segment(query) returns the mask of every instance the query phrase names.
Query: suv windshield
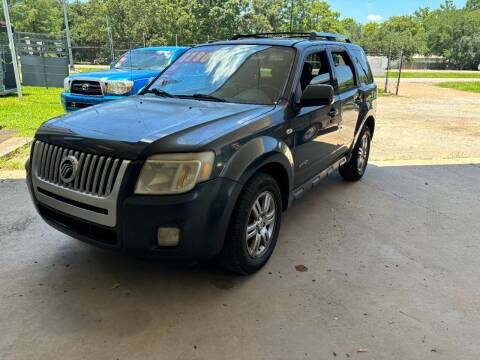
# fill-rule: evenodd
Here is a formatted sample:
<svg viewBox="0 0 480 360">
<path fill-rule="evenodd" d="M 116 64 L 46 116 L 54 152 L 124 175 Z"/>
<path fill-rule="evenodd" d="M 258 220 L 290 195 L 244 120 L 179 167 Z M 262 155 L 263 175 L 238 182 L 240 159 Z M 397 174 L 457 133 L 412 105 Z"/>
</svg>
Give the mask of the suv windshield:
<svg viewBox="0 0 480 360">
<path fill-rule="evenodd" d="M 251 104 L 275 104 L 281 95 L 289 74 L 294 56 L 294 50 L 289 47 L 257 45 L 208 45 L 191 49 L 184 54 L 171 66 L 151 85 L 149 92 L 180 97 L 191 97 L 200 100 L 215 100 Z"/>
<path fill-rule="evenodd" d="M 157 70 L 161 71 L 168 65 L 173 54 L 173 51 L 157 50 L 133 50 L 126 53 L 115 63 L 114 68 L 117 69 L 140 69 Z"/>
</svg>

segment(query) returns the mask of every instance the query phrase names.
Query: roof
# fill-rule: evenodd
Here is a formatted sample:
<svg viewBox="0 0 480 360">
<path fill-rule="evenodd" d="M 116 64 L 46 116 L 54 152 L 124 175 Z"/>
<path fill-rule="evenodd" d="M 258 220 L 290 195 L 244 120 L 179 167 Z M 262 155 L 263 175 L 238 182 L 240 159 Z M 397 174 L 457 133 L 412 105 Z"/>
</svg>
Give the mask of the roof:
<svg viewBox="0 0 480 360">
<path fill-rule="evenodd" d="M 302 49 L 309 47 L 313 45 L 329 45 L 352 46 L 357 46 L 350 43 L 334 41 L 322 40 L 317 40 L 282 38 L 247 38 L 249 39 L 230 40 L 214 42 L 202 44 L 196 46 L 211 45 L 237 45 L 241 44 L 248 45 L 260 45 L 281 46 L 294 47 Z"/>
<path fill-rule="evenodd" d="M 241 44 L 266 45 L 277 46 L 284 46 L 300 48 L 306 48 L 315 45 L 335 45 L 348 46 L 352 45 L 349 37 L 339 34 L 320 32 L 274 32 L 272 33 L 238 34 L 229 40 L 209 43 L 210 44 L 226 45 Z"/>
<path fill-rule="evenodd" d="M 172 46 L 158 46 L 154 47 L 152 47 L 136 48 L 131 50 L 138 50 L 157 51 L 173 51 L 173 52 L 177 51 L 186 50 L 190 48 L 188 47 L 180 47 Z"/>
</svg>

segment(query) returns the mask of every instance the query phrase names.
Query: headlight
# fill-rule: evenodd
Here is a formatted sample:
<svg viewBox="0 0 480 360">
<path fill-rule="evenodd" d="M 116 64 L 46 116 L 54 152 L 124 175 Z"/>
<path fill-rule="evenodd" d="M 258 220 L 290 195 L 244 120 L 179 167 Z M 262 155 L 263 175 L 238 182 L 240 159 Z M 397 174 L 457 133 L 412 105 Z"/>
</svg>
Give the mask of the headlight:
<svg viewBox="0 0 480 360">
<path fill-rule="evenodd" d="M 69 77 L 66 77 L 64 80 L 64 91 L 66 92 L 70 92 L 70 89 L 71 81 Z"/>
<path fill-rule="evenodd" d="M 118 95 L 122 95 L 126 94 L 130 92 L 133 86 L 133 81 L 127 80 L 112 80 L 107 83 L 107 93 L 112 94 Z"/>
<path fill-rule="evenodd" d="M 209 179 L 212 171 L 214 160 L 214 152 L 204 152 L 202 153 L 157 154 L 148 158 L 143 167 L 136 185 L 135 194 L 175 194 L 187 192 L 194 188 L 197 183 L 205 181 Z"/>
</svg>

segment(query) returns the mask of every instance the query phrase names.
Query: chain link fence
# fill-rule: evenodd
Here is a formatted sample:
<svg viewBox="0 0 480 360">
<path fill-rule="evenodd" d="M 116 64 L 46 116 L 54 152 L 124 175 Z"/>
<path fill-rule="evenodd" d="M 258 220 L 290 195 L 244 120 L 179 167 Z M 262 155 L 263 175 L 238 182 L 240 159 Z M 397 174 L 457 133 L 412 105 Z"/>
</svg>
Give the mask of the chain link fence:
<svg viewBox="0 0 480 360">
<path fill-rule="evenodd" d="M 103 45 L 79 44 L 72 44 L 72 53 L 74 64 L 89 65 L 107 65 L 119 58 L 126 52 L 132 49 L 144 47 L 144 44 L 131 43 L 127 44 L 121 44 L 119 43 L 112 47 L 107 44 Z"/>
</svg>

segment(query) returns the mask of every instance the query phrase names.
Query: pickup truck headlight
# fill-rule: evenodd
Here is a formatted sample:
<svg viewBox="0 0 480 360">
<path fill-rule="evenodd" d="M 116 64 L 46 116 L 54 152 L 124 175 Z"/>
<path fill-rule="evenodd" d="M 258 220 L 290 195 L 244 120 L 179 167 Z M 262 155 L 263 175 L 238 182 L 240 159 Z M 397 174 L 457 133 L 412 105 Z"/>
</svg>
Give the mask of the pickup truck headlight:
<svg viewBox="0 0 480 360">
<path fill-rule="evenodd" d="M 205 181 L 209 179 L 212 171 L 214 160 L 214 152 L 204 152 L 202 153 L 160 154 L 149 157 L 144 164 L 137 182 L 135 189 L 135 194 L 141 194 L 160 195 L 184 193 L 189 191 L 194 188 L 197 183 Z"/>
<path fill-rule="evenodd" d="M 127 80 L 112 80 L 107 83 L 107 89 L 106 89 L 108 94 L 121 95 L 122 95 L 126 94 L 130 92 L 133 86 L 133 81 Z"/>
<path fill-rule="evenodd" d="M 66 77 L 64 80 L 64 91 L 66 92 L 70 92 L 70 89 L 71 81 L 69 77 Z"/>
</svg>

